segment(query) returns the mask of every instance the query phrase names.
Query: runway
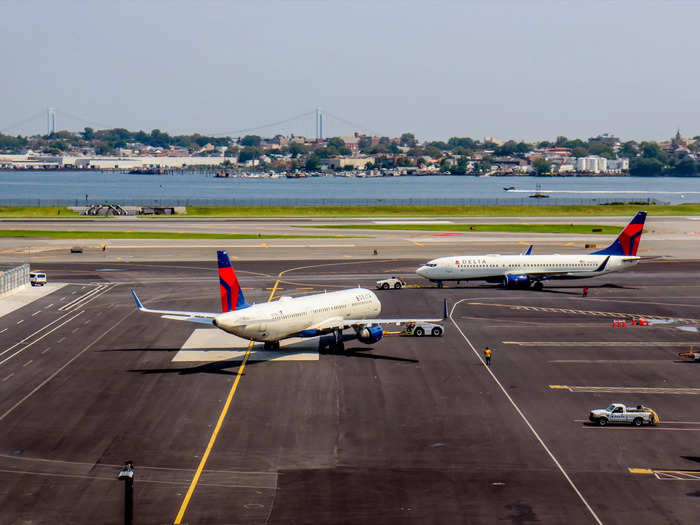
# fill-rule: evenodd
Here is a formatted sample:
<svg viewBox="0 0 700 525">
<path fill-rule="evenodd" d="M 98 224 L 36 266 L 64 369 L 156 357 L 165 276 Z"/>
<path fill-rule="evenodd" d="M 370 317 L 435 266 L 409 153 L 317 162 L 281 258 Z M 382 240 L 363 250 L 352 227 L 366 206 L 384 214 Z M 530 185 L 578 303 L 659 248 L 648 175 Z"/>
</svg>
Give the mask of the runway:
<svg viewBox="0 0 700 525">
<path fill-rule="evenodd" d="M 234 360 L 175 360 L 183 349 L 210 350 L 209 334 L 194 334 L 201 327 L 138 313 L 128 290 L 134 287 L 147 307 L 217 312 L 219 305 L 216 260 L 164 260 L 44 262 L 42 269 L 63 287 L 0 318 L 0 357 L 0 523 L 122 523 L 122 486 L 115 477 L 124 459 L 135 462 L 135 523 L 219 524 L 356 523 L 694 523 L 700 513 L 697 432 L 700 428 L 700 407 L 695 401 L 700 384 L 699 366 L 676 355 L 699 342 L 698 334 L 682 330 L 700 318 L 696 261 L 646 261 L 631 270 L 588 280 L 547 284 L 543 293 L 478 285 L 432 289 L 412 273 L 424 258 L 379 256 L 354 260 L 234 260 L 248 302 L 361 285 L 372 288 L 376 279 L 399 274 L 415 287 L 377 292 L 385 316 L 441 316 L 443 297 L 449 301 L 451 315 L 443 338 L 389 336 L 372 346 L 346 341 L 347 353 L 333 354 L 319 348 L 313 360 Z M 588 411 L 614 402 L 652 406 L 662 418 L 658 427 L 596 427 L 587 425 Z M 617 315 L 671 320 L 648 326 L 613 327 L 611 321 Z M 479 354 L 486 344 L 495 350 L 491 369 L 485 367 Z M 581 297 L 581 286 L 590 287 L 588 298 Z"/>
<path fill-rule="evenodd" d="M 626 226 L 631 217 L 442 217 L 426 219 L 418 217 L 225 219 L 204 219 L 183 217 L 164 219 L 124 217 L 108 219 L 0 219 L 0 229 L 40 230 L 113 231 L 188 233 L 208 233 L 262 235 L 260 239 L 94 239 L 0 238 L 0 258 L 7 262 L 30 262 L 35 265 L 69 260 L 77 262 L 116 262 L 184 260 L 191 261 L 208 261 L 215 249 L 227 249 L 234 260 L 364 260 L 376 256 L 382 258 L 427 260 L 448 254 L 521 253 L 531 244 L 535 245 L 535 253 L 589 253 L 591 245 L 606 246 L 614 240 L 615 235 L 472 232 L 435 232 L 416 230 L 332 229 L 323 225 L 409 223 L 471 224 L 492 223 L 506 224 L 521 223 L 570 223 Z M 641 256 L 665 256 L 683 259 L 700 259 L 700 224 L 697 217 L 672 217 L 654 216 L 650 209 L 639 251 Z M 309 235 L 330 236 L 335 238 L 283 239 L 264 239 L 263 235 Z M 84 253 L 70 254 L 70 248 L 80 246 Z M 102 251 L 101 244 L 107 245 L 106 251 Z"/>
</svg>

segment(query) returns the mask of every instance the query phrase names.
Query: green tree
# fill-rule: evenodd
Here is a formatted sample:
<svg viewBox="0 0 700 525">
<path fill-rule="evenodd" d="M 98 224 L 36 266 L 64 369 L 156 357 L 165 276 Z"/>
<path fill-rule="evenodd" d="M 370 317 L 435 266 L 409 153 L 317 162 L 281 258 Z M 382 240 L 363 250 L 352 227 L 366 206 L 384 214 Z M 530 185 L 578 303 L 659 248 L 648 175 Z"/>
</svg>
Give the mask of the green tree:
<svg viewBox="0 0 700 525">
<path fill-rule="evenodd" d="M 673 170 L 674 174 L 681 176 L 695 176 L 697 172 L 697 163 L 692 157 L 686 156 L 677 162 Z"/>
<path fill-rule="evenodd" d="M 442 150 L 435 146 L 431 144 L 432 145 L 427 145 L 424 149 L 424 154 L 429 156 L 432 158 L 436 159 L 441 158 L 443 154 Z"/>
<path fill-rule="evenodd" d="M 243 163 L 253 160 L 260 157 L 262 153 L 258 148 L 252 147 L 245 147 L 238 153 L 238 162 Z"/>
<path fill-rule="evenodd" d="M 657 159 L 663 164 L 668 162 L 668 156 L 661 148 L 657 143 L 653 142 L 642 142 L 640 146 L 642 158 L 643 157 L 646 159 Z"/>
<path fill-rule="evenodd" d="M 363 152 L 367 152 L 371 147 L 371 139 L 372 138 L 362 135 L 358 141 L 358 145 L 359 149 Z"/>
<path fill-rule="evenodd" d="M 454 149 L 458 147 L 464 148 L 468 150 L 473 150 L 478 149 L 478 145 L 476 141 L 468 137 L 451 137 L 447 143 L 450 149 Z"/>
<path fill-rule="evenodd" d="M 305 169 L 311 171 L 315 171 L 319 169 L 320 167 L 320 158 L 315 154 L 311 154 L 306 161 L 305 165 Z"/>
<path fill-rule="evenodd" d="M 92 127 L 85 127 L 82 133 L 81 134 L 83 139 L 87 141 L 89 141 L 93 140 L 95 135 L 94 130 Z"/>
<path fill-rule="evenodd" d="M 658 176 L 663 173 L 664 163 L 656 158 L 637 157 L 630 160 L 630 175 L 637 176 Z"/>
<path fill-rule="evenodd" d="M 400 145 L 412 148 L 416 146 L 417 142 L 414 134 L 412 133 L 403 133 L 400 137 Z"/>
<path fill-rule="evenodd" d="M 238 157 L 240 150 L 241 149 L 235 146 L 228 147 L 224 154 L 225 157 Z"/>
<path fill-rule="evenodd" d="M 260 136 L 254 135 L 245 135 L 240 141 L 240 145 L 248 147 L 256 147 L 260 146 L 262 140 Z"/>
<path fill-rule="evenodd" d="M 621 147 L 619 152 L 621 156 L 629 158 L 636 157 L 639 152 L 638 144 L 634 141 L 628 141 L 623 143 Z"/>
<path fill-rule="evenodd" d="M 613 151 L 610 145 L 606 143 L 598 141 L 593 141 L 588 143 L 588 151 L 589 155 L 596 155 L 610 159 L 615 158 Z"/>
<path fill-rule="evenodd" d="M 542 175 L 547 174 L 551 172 L 551 163 L 545 160 L 544 158 L 538 157 L 532 163 L 533 168 L 535 171 L 536 175 Z"/>
<path fill-rule="evenodd" d="M 346 147 L 345 143 L 341 138 L 337 137 L 332 137 L 327 140 L 327 146 L 332 146 L 336 148 L 336 150 L 339 150 Z"/>
<path fill-rule="evenodd" d="M 289 145 L 289 153 L 291 154 L 292 158 L 296 158 L 307 153 L 307 147 L 303 144 L 296 142 Z"/>
</svg>

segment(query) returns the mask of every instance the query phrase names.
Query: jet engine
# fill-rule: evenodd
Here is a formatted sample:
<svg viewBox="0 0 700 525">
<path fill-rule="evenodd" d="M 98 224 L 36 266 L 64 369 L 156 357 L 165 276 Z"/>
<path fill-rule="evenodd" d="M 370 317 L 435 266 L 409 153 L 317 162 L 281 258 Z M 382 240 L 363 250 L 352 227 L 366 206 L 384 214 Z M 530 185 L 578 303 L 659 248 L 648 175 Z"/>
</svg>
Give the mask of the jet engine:
<svg viewBox="0 0 700 525">
<path fill-rule="evenodd" d="M 358 337 L 359 341 L 365 344 L 372 344 L 377 342 L 382 339 L 383 333 L 383 328 L 379 325 L 374 325 L 370 326 L 364 326 L 358 330 Z"/>
<path fill-rule="evenodd" d="M 526 287 L 530 285 L 530 280 L 528 275 L 524 274 L 506 274 L 503 279 L 502 283 L 504 287 Z"/>
</svg>

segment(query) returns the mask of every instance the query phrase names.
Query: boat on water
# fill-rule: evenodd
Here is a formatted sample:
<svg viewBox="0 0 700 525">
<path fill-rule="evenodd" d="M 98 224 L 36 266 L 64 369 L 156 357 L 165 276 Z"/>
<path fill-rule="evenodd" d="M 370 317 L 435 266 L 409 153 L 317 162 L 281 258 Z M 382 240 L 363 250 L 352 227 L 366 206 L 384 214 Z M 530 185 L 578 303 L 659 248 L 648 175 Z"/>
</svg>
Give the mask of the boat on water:
<svg viewBox="0 0 700 525">
<path fill-rule="evenodd" d="M 541 189 L 541 185 L 537 183 L 536 188 L 536 192 L 533 194 L 529 195 L 530 198 L 548 198 L 551 197 L 547 194 L 542 192 Z"/>
</svg>

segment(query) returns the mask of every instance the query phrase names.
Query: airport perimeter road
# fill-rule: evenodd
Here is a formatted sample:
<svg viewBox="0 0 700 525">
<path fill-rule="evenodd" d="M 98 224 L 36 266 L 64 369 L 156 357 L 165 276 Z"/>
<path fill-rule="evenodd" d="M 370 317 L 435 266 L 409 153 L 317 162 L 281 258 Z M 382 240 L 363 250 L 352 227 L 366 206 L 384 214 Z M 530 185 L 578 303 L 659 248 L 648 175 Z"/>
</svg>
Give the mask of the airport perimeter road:
<svg viewBox="0 0 700 525">
<path fill-rule="evenodd" d="M 443 338 L 387 336 L 374 346 L 346 341 L 347 354 L 321 353 L 318 360 L 273 362 L 172 362 L 175 355 L 198 326 L 137 313 L 128 290 L 135 287 L 146 306 L 216 312 L 219 302 L 215 262 L 170 262 L 46 264 L 51 279 L 70 283 L 61 289 L 0 319 L 0 337 L 0 523 L 122 523 L 123 485 L 115 479 L 123 460 L 135 463 L 135 523 L 247 524 L 326 523 L 695 523 L 700 512 L 700 460 L 696 436 L 700 435 L 700 365 L 683 362 L 676 354 L 700 343 L 700 333 L 677 328 L 700 326 L 696 262 L 646 261 L 628 272 L 546 288 L 542 293 L 477 285 L 437 289 L 406 273 L 420 261 L 375 259 L 367 261 L 240 261 L 235 264 L 248 302 L 359 285 L 371 287 L 375 279 L 392 273 L 404 276 L 414 288 L 376 292 L 383 304 L 382 316 L 440 316 L 443 297 L 450 302 L 452 315 Z M 588 411 L 616 401 L 653 407 L 662 419 L 657 427 L 598 427 L 587 424 Z M 611 320 L 641 316 L 669 320 L 667 324 L 613 328 Z M 487 370 L 479 355 L 485 344 L 494 348 L 493 366 Z M 588 298 L 579 294 L 583 285 L 591 287 Z"/>
<path fill-rule="evenodd" d="M 231 256 L 239 260 L 283 260 L 366 259 L 376 252 L 380 257 L 421 259 L 426 260 L 448 254 L 520 253 L 531 243 L 535 243 L 535 253 L 587 253 L 593 250 L 585 245 L 607 246 L 616 236 L 592 234 L 587 235 L 442 231 L 309 228 L 299 226 L 338 224 L 434 223 L 442 226 L 454 224 L 505 223 L 581 223 L 626 225 L 631 217 L 584 217 L 578 218 L 545 217 L 459 218 L 438 218 L 294 219 L 194 219 L 182 218 L 161 220 L 131 218 L 68 220 L 32 220 L 0 219 L 0 229 L 107 231 L 152 231 L 174 233 L 204 233 L 270 235 L 318 235 L 339 237 L 312 239 L 94 239 L 0 238 L 0 257 L 7 262 L 30 262 L 35 265 L 65 261 L 68 256 L 76 262 L 90 261 L 107 263 L 129 261 L 209 260 L 217 249 L 227 249 Z M 700 224 L 697 217 L 657 217 L 649 216 L 639 251 L 640 255 L 669 256 L 685 259 L 700 259 Z M 83 254 L 69 254 L 70 247 L 82 246 Z M 100 247 L 105 242 L 107 249 L 104 253 Z"/>
</svg>

